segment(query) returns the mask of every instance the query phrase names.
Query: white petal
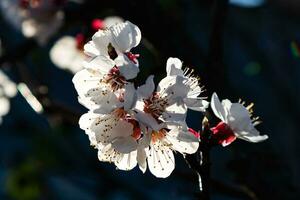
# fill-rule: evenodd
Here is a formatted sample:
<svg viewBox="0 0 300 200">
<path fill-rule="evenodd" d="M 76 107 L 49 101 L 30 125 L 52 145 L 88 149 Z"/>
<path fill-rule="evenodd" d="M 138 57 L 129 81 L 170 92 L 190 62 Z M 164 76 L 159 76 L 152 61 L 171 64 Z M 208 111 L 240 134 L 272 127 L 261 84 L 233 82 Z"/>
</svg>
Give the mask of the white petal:
<svg viewBox="0 0 300 200">
<path fill-rule="evenodd" d="M 123 170 L 127 170 L 125 171 L 133 169 L 137 164 L 137 151 L 133 151 L 127 154 L 121 154 L 118 158 L 117 160 L 116 158 L 115 165 L 116 165 L 118 169 Z"/>
<path fill-rule="evenodd" d="M 99 30 L 93 35 L 92 40 L 93 44 L 90 45 L 93 46 L 97 49 L 98 56 L 99 55 L 109 56 L 108 55 L 108 46 L 111 41 L 111 35 L 110 31 L 106 30 Z M 97 53 L 94 50 L 90 52 L 92 52 Z"/>
<path fill-rule="evenodd" d="M 123 102 L 124 108 L 124 110 L 129 111 L 127 110 L 133 109 L 131 108 L 135 105 L 137 98 L 136 89 L 135 91 L 134 85 L 133 83 L 129 83 L 125 85 L 124 104 Z"/>
<path fill-rule="evenodd" d="M 104 145 L 100 143 L 98 145 L 97 143 L 98 153 L 98 158 L 100 161 L 107 162 L 114 162 L 116 158 L 120 156 L 120 153 L 116 152 L 110 143 L 105 145 Z"/>
<path fill-rule="evenodd" d="M 83 63 L 83 67 L 89 69 L 96 70 L 104 74 L 106 74 L 110 72 L 110 71 L 115 65 L 114 61 L 109 58 L 105 56 L 100 55 L 100 56 L 95 57 L 92 59 L 88 61 L 84 61 Z"/>
<path fill-rule="evenodd" d="M 88 56 L 92 57 L 96 57 L 96 56 L 100 55 L 100 51 L 96 48 L 95 43 L 93 41 L 89 41 L 88 43 L 84 45 L 84 53 Z"/>
<path fill-rule="evenodd" d="M 176 75 L 183 76 L 183 71 L 181 70 L 182 66 L 182 61 L 180 59 L 176 58 L 174 58 L 170 57 L 167 61 L 166 70 L 167 72 L 167 76 L 172 76 Z"/>
<path fill-rule="evenodd" d="M 139 167 L 140 170 L 144 173 L 146 172 L 147 166 L 147 160 L 146 162 L 147 156 L 146 149 L 144 148 L 139 148 L 138 146 L 137 155 L 137 160 Z"/>
<path fill-rule="evenodd" d="M 149 98 L 152 94 L 155 88 L 154 80 L 153 82 L 154 76 L 152 75 L 150 75 L 147 79 L 145 84 L 139 87 L 138 86 L 137 92 L 139 97 L 141 97 L 145 99 Z"/>
<path fill-rule="evenodd" d="M 254 135 L 242 133 L 239 133 L 238 139 L 239 138 L 245 140 L 249 142 L 255 143 L 264 141 L 264 140 L 268 139 L 268 136 L 266 135 Z M 243 136 L 240 136 L 241 135 Z"/>
<path fill-rule="evenodd" d="M 107 17 L 103 20 L 104 22 L 105 27 L 108 28 L 116 24 L 121 23 L 124 21 L 121 17 L 117 16 L 110 16 L 108 17 Z"/>
<path fill-rule="evenodd" d="M 201 99 L 191 98 L 185 98 L 184 101 L 188 108 L 196 111 L 205 112 L 205 111 L 209 105 L 209 102 L 206 101 Z"/>
<path fill-rule="evenodd" d="M 122 53 L 127 52 L 131 50 L 131 48 L 135 47 L 140 43 L 141 37 L 141 32 L 139 28 L 135 25 L 128 21 L 124 22 L 126 23 L 120 23 L 110 27 L 110 28 L 112 35 L 113 41 L 112 39 L 113 45 L 117 51 L 122 52 Z"/>
<path fill-rule="evenodd" d="M 228 124 L 232 129 L 237 131 L 240 130 L 246 130 L 254 128 L 252 124 L 252 120 L 251 120 L 249 111 L 242 105 L 238 103 L 234 103 L 230 104 L 227 104 L 226 109 L 228 113 L 227 119 L 228 123 Z M 225 106 L 226 101 L 223 101 L 223 102 Z"/>
<path fill-rule="evenodd" d="M 90 143 L 91 146 L 96 147 L 98 143 L 97 142 L 96 137 L 94 132 L 87 130 L 86 133 L 88 135 Z"/>
<path fill-rule="evenodd" d="M 197 138 L 191 133 L 187 130 L 186 130 L 180 128 L 176 128 L 171 130 L 167 133 L 166 139 L 172 144 L 171 148 L 183 154 L 184 153 L 192 154 L 196 152 L 199 146 L 199 143 L 198 138 Z"/>
<path fill-rule="evenodd" d="M 120 137 L 115 139 L 112 144 L 112 147 L 116 149 L 118 152 L 123 153 L 129 153 L 133 151 L 137 150 L 137 146 L 138 146 L 137 142 L 133 137 L 129 136 L 127 137 Z"/>
<path fill-rule="evenodd" d="M 100 81 L 100 80 L 102 77 L 96 75 L 85 69 L 76 73 L 73 78 L 72 81 L 79 95 L 85 96 L 85 95 L 91 88 L 95 88 L 100 86 L 98 85 Z"/>
<path fill-rule="evenodd" d="M 137 64 L 135 64 L 127 58 L 128 57 L 123 54 L 121 54 L 114 60 L 116 65 L 119 69 L 120 70 L 120 74 L 125 77 L 126 80 L 129 80 L 135 78 L 139 72 L 138 62 Z"/>
<path fill-rule="evenodd" d="M 135 113 L 135 116 L 138 121 L 144 125 L 154 130 L 160 130 L 161 128 L 161 127 L 158 123 L 150 114 L 138 111 L 138 112 Z"/>
<path fill-rule="evenodd" d="M 190 85 L 190 89 L 187 94 L 187 97 L 190 98 L 195 98 L 199 96 L 202 92 L 202 90 L 200 86 L 199 87 L 198 82 L 194 82 L 194 83 Z"/>
<path fill-rule="evenodd" d="M 154 175 L 159 178 L 165 178 L 169 176 L 171 174 L 175 167 L 175 161 L 173 153 L 170 149 L 170 148 L 165 146 L 160 142 L 162 141 L 156 141 L 155 143 L 150 146 L 150 149 L 148 157 L 148 163 L 149 169 L 153 175 Z"/>
<path fill-rule="evenodd" d="M 145 133 L 141 139 L 139 140 L 137 152 L 137 159 L 140 171 L 141 170 L 144 174 L 147 168 L 147 156 L 149 153 L 149 147 L 151 140 L 151 132 L 147 133 L 147 130 L 144 130 L 144 134 Z"/>
<path fill-rule="evenodd" d="M 162 79 L 158 85 L 157 90 L 160 94 L 165 94 L 170 95 L 169 99 L 169 103 L 171 103 L 181 101 L 188 96 L 187 95 L 187 94 L 189 90 L 189 87 L 183 83 L 188 79 L 180 76 L 168 76 L 163 79 Z"/>
<path fill-rule="evenodd" d="M 224 122 L 226 122 L 226 116 L 225 111 L 216 93 L 213 93 L 211 100 L 211 104 L 210 104 L 212 109 L 214 113 L 218 118 Z"/>
<path fill-rule="evenodd" d="M 4 97 L 0 97 L 0 117 L 5 115 L 9 112 L 10 106 L 9 100 L 8 99 Z"/>
<path fill-rule="evenodd" d="M 114 94 L 109 85 L 104 84 L 100 84 L 100 80 L 104 77 L 100 75 L 102 74 L 98 74 L 94 71 L 90 71 L 85 69 L 80 71 L 76 73 L 72 80 L 80 98 L 79 97 L 79 102 L 83 105 L 89 109 L 93 110 L 97 110 L 97 112 L 105 114 L 111 111 L 115 108 L 119 106 L 120 106 L 120 102 L 115 93 Z"/>
<path fill-rule="evenodd" d="M 120 137 L 126 137 L 131 136 L 133 132 L 133 125 L 123 120 L 121 120 L 116 117 L 112 115 L 109 114 L 104 116 L 94 121 L 91 127 L 91 131 L 92 131 L 96 134 L 96 138 L 98 142 L 109 143 Z"/>
<path fill-rule="evenodd" d="M 185 105 L 183 104 L 179 104 L 175 103 L 174 105 L 168 106 L 162 114 L 164 121 L 169 122 L 180 122 L 185 121 L 187 113 L 187 109 Z"/>
<path fill-rule="evenodd" d="M 101 117 L 101 115 L 91 112 L 89 112 L 84 114 L 80 117 L 79 121 L 79 125 L 81 129 L 86 130 L 90 129 L 91 126 L 95 119 Z"/>
</svg>

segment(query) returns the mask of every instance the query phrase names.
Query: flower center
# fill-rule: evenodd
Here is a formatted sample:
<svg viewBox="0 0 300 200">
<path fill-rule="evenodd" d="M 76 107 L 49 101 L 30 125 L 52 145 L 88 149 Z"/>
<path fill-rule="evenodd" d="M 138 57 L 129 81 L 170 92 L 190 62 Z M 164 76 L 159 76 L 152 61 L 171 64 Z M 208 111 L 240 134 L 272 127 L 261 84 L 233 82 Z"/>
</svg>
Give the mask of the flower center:
<svg viewBox="0 0 300 200">
<path fill-rule="evenodd" d="M 151 141 L 154 143 L 158 141 L 159 140 L 163 139 L 166 135 L 166 130 L 164 129 L 162 129 L 158 131 L 152 131 L 151 136 Z"/>
<path fill-rule="evenodd" d="M 130 60 L 135 64 L 137 64 L 137 60 L 138 62 L 137 57 L 138 59 L 140 55 L 138 54 L 134 54 L 130 52 L 128 52 L 124 54 L 128 57 L 129 61 Z"/>
<path fill-rule="evenodd" d="M 151 114 L 155 119 L 158 119 L 160 115 L 164 112 L 166 108 L 169 104 L 166 98 L 161 97 L 158 92 L 154 92 L 150 98 L 144 100 L 144 112 Z"/>
<path fill-rule="evenodd" d="M 222 144 L 224 146 L 229 144 L 233 142 L 236 138 L 235 134 L 234 133 L 230 127 L 225 123 L 224 122 L 220 122 L 217 126 L 212 128 L 211 130 L 213 133 L 212 138 L 216 140 L 218 144 Z"/>
<path fill-rule="evenodd" d="M 122 108 L 118 108 L 113 111 L 113 112 L 115 116 L 119 119 L 124 119 L 127 114 L 127 112 Z"/>
<path fill-rule="evenodd" d="M 111 86 L 112 90 L 115 91 L 122 88 L 126 83 L 126 79 L 122 76 L 121 75 L 118 67 L 116 66 L 114 66 L 106 76 L 103 81 Z"/>
<path fill-rule="evenodd" d="M 133 125 L 133 132 L 131 136 L 136 140 L 140 139 L 141 135 L 141 129 L 137 120 L 130 118 L 125 120 L 127 120 L 127 121 Z"/>
</svg>

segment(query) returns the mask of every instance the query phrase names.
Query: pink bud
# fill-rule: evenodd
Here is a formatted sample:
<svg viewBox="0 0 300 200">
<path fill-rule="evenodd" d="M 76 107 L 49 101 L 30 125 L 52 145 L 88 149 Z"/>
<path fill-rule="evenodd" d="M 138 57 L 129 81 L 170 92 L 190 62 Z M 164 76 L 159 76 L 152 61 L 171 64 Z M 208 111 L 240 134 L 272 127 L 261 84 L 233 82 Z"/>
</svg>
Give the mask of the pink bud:
<svg viewBox="0 0 300 200">
<path fill-rule="evenodd" d="M 104 29 L 105 28 L 104 21 L 100 19 L 94 19 L 91 24 L 91 28 L 95 31 L 98 31 L 100 29 Z"/>
</svg>

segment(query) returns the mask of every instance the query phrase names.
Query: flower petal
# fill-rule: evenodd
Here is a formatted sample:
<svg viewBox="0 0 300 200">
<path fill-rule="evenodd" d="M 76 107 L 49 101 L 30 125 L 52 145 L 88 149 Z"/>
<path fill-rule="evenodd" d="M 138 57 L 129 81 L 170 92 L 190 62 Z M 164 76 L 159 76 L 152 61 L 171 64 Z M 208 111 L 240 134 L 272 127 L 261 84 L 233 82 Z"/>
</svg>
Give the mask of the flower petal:
<svg viewBox="0 0 300 200">
<path fill-rule="evenodd" d="M 110 72 L 110 71 L 115 65 L 114 61 L 109 58 L 105 56 L 100 55 L 100 56 L 95 57 L 87 61 L 85 61 L 83 62 L 83 66 L 84 68 L 98 71 L 103 74 L 106 74 Z"/>
<path fill-rule="evenodd" d="M 135 25 L 128 21 L 127 21 L 123 23 L 119 23 L 110 27 L 109 29 L 111 30 L 112 36 L 112 44 L 116 49 L 118 51 L 124 53 L 124 52 L 128 52 L 132 49 L 131 48 L 135 47 L 140 43 L 141 37 L 141 32 L 139 28 Z"/>
<path fill-rule="evenodd" d="M 166 136 L 166 140 L 172 144 L 171 148 L 183 154 L 185 153 L 192 154 L 196 152 L 199 146 L 199 143 L 198 138 L 197 138 L 191 133 L 187 130 L 182 129 L 182 128 L 177 127 L 173 129 L 172 129 L 168 132 Z"/>
<path fill-rule="evenodd" d="M 112 147 L 116 149 L 118 152 L 123 153 L 129 153 L 135 150 L 137 150 L 137 147 L 138 145 L 136 141 L 133 137 L 129 136 L 128 137 L 124 137 L 116 138 L 112 143 Z"/>
<path fill-rule="evenodd" d="M 162 113 L 162 118 L 163 118 L 165 122 L 173 122 L 180 123 L 184 121 L 185 121 L 187 113 L 187 109 L 185 105 L 184 104 L 180 104 L 174 103 L 176 104 L 171 105 L 167 107 L 166 106 L 165 112 Z"/>
<path fill-rule="evenodd" d="M 139 72 L 138 62 L 137 64 L 135 64 L 127 58 L 128 57 L 123 54 L 121 54 L 114 60 L 116 65 L 119 69 L 120 70 L 120 74 L 125 77 L 126 80 L 129 80 L 135 78 Z"/>
<path fill-rule="evenodd" d="M 99 118 L 100 116 L 101 118 L 101 115 L 94 113 L 90 111 L 90 112 L 84 114 L 80 117 L 79 122 L 79 127 L 84 130 L 89 130 L 91 126 L 95 119 Z"/>
<path fill-rule="evenodd" d="M 93 35 L 92 40 L 92 44 L 91 44 L 88 46 L 84 48 L 88 50 L 93 50 L 91 51 L 87 51 L 86 53 L 91 56 L 93 55 L 88 53 L 93 53 L 95 57 L 99 55 L 108 56 L 108 46 L 111 40 L 111 35 L 110 31 L 106 30 L 99 30 Z M 91 47 L 95 47 L 96 49 L 96 50 L 91 48 Z"/>
<path fill-rule="evenodd" d="M 84 45 L 84 53 L 88 56 L 92 57 L 96 57 L 96 56 L 100 55 L 100 51 L 96 48 L 95 43 L 92 41 L 90 41 Z"/>
<path fill-rule="evenodd" d="M 206 101 L 198 98 L 185 98 L 184 101 L 188 108 L 196 111 L 205 112 L 205 111 L 209 105 L 209 102 Z"/>
<path fill-rule="evenodd" d="M 150 114 L 139 111 L 138 110 L 135 114 L 136 119 L 141 123 L 147 127 L 148 127 L 154 130 L 160 130 L 161 128 L 161 127 L 158 123 Z"/>
<path fill-rule="evenodd" d="M 117 158 L 115 162 L 115 166 L 116 165 L 118 169 L 123 170 L 127 170 L 125 171 L 133 169 L 137 164 L 137 151 L 133 151 L 127 154 L 122 154 L 118 157 Z"/>
<path fill-rule="evenodd" d="M 10 107 L 10 103 L 8 99 L 4 97 L 0 97 L 0 106 L 1 104 L 0 109 L 0 117 L 6 115 L 9 111 Z"/>
<path fill-rule="evenodd" d="M 211 104 L 210 104 L 212 109 L 214 113 L 218 118 L 224 122 L 226 122 L 226 116 L 225 111 L 216 93 L 213 93 L 211 100 Z"/>
<path fill-rule="evenodd" d="M 154 175 L 159 178 L 165 178 L 169 176 L 171 174 L 175 167 L 175 161 L 173 153 L 170 149 L 170 148 L 165 146 L 160 142 L 162 141 L 156 141 L 155 143 L 150 146 L 150 148 L 148 158 L 148 163 L 149 169 L 153 175 Z"/>
<path fill-rule="evenodd" d="M 181 70 L 182 66 L 182 61 L 180 59 L 176 58 L 169 57 L 171 58 L 168 58 L 166 66 L 167 76 L 173 76 L 177 75 L 182 76 L 184 75 L 182 69 Z"/>
<path fill-rule="evenodd" d="M 137 92 L 139 97 L 146 99 L 150 97 L 152 94 L 155 88 L 154 79 L 153 81 L 154 77 L 153 75 L 150 75 L 147 79 L 145 84 L 139 87 L 138 86 Z"/>
<path fill-rule="evenodd" d="M 239 132 L 237 137 L 246 141 L 254 143 L 261 142 L 267 139 L 268 139 L 268 135 L 264 135 L 248 134 L 240 132 Z"/>
<path fill-rule="evenodd" d="M 124 110 L 128 111 L 131 110 L 135 103 L 137 99 L 137 96 L 136 91 L 134 87 L 134 84 L 132 83 L 127 83 L 125 86 L 124 103 L 123 102 L 124 108 Z"/>
<path fill-rule="evenodd" d="M 106 143 L 110 143 L 114 141 L 117 138 L 123 138 L 131 136 L 133 132 L 133 125 L 123 120 L 121 120 L 115 116 L 110 114 L 106 114 L 108 115 L 104 115 L 100 118 L 97 118 L 93 123 L 91 127 L 91 131 L 92 131 L 96 134 L 96 138 L 98 142 Z"/>
</svg>

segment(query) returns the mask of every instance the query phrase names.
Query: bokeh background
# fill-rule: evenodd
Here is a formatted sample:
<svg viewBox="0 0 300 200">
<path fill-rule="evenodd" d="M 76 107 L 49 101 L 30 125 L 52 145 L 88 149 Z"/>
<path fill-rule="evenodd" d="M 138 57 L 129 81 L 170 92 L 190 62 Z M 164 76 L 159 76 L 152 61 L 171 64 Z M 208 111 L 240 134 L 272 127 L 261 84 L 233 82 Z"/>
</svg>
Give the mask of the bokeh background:
<svg viewBox="0 0 300 200">
<path fill-rule="evenodd" d="M 56 41 L 62 36 L 75 34 L 90 24 L 91 19 L 115 15 L 119 16 L 138 25 L 142 31 L 143 39 L 139 47 L 133 51 L 140 54 L 140 72 L 138 79 L 141 84 L 149 74 L 154 74 L 158 80 L 165 75 L 165 62 L 169 56 L 182 58 L 185 65 L 194 68 L 201 78 L 201 82 L 206 88 L 205 95 L 210 96 L 214 90 L 223 98 L 234 100 L 242 99 L 255 104 L 255 114 L 261 117 L 263 123 L 258 127 L 261 132 L 269 135 L 269 139 L 263 143 L 251 144 L 240 140 L 225 148 L 217 147 L 212 152 L 212 199 L 220 200 L 241 199 L 300 199 L 300 148 L 299 144 L 300 94 L 300 1 L 294 0 L 233 0 L 226 6 L 226 0 L 151 0 L 135 1 L 131 0 L 89 1 L 80 2 L 68 2 L 64 8 L 65 20 L 61 27 L 46 44 L 40 45 L 35 40 L 26 38 L 0 14 L 0 36 L 2 43 L 1 69 L 16 83 L 25 82 L 44 107 L 43 114 L 36 113 L 20 93 L 10 100 L 11 108 L 0 126 L 0 199 L 29 200 L 33 199 L 82 200 L 109 199 L 195 199 L 198 188 L 197 177 L 187 165 L 181 155 L 176 155 L 176 169 L 168 179 L 157 179 L 148 172 L 144 174 L 136 168 L 130 172 L 119 171 L 111 164 L 98 162 L 96 150 L 90 147 L 88 138 L 78 126 L 78 116 L 86 111 L 77 101 L 76 93 L 71 81 L 73 74 L 58 68 L 50 61 L 49 52 Z M 188 117 L 188 124 L 195 129 L 200 128 L 201 116 L 191 112 Z"/>
</svg>

